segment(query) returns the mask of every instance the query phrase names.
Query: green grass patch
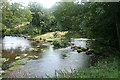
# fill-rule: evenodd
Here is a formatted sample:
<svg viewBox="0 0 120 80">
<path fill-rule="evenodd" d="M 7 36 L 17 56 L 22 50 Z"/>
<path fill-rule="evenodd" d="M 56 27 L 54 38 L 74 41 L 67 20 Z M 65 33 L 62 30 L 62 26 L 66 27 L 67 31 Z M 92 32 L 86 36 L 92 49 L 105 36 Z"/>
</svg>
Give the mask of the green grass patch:
<svg viewBox="0 0 120 80">
<path fill-rule="evenodd" d="M 35 39 L 40 40 L 40 38 L 43 39 L 55 39 L 63 37 L 67 32 L 67 31 L 62 32 L 58 31 L 54 32 L 50 32 L 40 35 L 36 35 L 38 36 L 34 37 Z"/>
</svg>

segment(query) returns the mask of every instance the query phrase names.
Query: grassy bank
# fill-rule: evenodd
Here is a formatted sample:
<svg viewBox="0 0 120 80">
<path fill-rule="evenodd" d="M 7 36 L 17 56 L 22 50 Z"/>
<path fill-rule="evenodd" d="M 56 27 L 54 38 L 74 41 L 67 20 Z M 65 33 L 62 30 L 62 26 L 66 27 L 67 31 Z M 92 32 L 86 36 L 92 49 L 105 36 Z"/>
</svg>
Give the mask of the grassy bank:
<svg viewBox="0 0 120 80">
<path fill-rule="evenodd" d="M 79 69 L 74 71 L 72 70 L 71 69 L 71 73 L 67 71 L 63 72 L 64 71 L 59 71 L 58 74 L 59 75 L 54 77 L 57 78 L 118 78 L 119 75 L 117 74 L 119 73 L 118 68 L 118 57 L 107 57 L 109 58 L 104 58 L 100 60 L 97 61 L 94 65 L 89 67 L 89 68 L 84 69 L 80 69 L 79 67 Z"/>
<path fill-rule="evenodd" d="M 68 32 L 67 31 L 59 32 L 61 31 L 57 31 L 55 32 L 48 32 L 44 34 L 36 36 L 35 39 L 41 39 L 39 38 L 46 39 L 53 39 L 60 38 L 64 36 L 66 36 L 64 35 Z"/>
</svg>

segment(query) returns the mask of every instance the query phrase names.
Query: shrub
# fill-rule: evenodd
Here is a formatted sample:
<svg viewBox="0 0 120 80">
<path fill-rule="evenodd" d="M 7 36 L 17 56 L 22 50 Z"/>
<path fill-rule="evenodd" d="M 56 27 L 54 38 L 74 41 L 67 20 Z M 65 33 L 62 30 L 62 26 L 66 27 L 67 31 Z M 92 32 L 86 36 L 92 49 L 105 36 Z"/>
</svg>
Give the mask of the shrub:
<svg viewBox="0 0 120 80">
<path fill-rule="evenodd" d="M 63 47 L 64 48 L 68 46 L 68 44 L 69 40 L 65 39 L 61 40 L 55 39 L 53 42 L 54 47 L 57 48 L 62 48 Z"/>
<path fill-rule="evenodd" d="M 60 37 L 60 34 L 56 32 L 53 34 L 54 38 L 56 38 Z"/>
<path fill-rule="evenodd" d="M 57 39 L 55 39 L 54 41 L 53 39 L 53 44 L 55 48 L 60 48 L 61 46 L 61 41 Z"/>
</svg>

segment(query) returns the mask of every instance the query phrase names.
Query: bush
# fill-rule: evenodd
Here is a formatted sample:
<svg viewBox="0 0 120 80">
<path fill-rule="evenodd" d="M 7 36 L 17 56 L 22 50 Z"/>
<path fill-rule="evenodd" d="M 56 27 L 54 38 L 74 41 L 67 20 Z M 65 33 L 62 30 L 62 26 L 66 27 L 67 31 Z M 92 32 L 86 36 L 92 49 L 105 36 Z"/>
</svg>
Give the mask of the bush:
<svg viewBox="0 0 120 80">
<path fill-rule="evenodd" d="M 69 40 L 65 40 L 65 39 L 61 41 L 62 45 L 62 47 L 65 47 L 63 48 L 67 47 Z"/>
<path fill-rule="evenodd" d="M 60 37 L 60 34 L 56 32 L 53 34 L 54 38 L 56 38 Z"/>
<path fill-rule="evenodd" d="M 53 39 L 53 44 L 55 48 L 60 48 L 61 46 L 61 41 L 57 39 L 55 39 L 54 41 Z"/>
<path fill-rule="evenodd" d="M 56 39 L 53 41 L 53 44 L 56 49 L 57 48 L 62 48 L 63 47 L 64 48 L 68 46 L 68 44 L 69 40 L 67 39 L 60 40 Z"/>
</svg>

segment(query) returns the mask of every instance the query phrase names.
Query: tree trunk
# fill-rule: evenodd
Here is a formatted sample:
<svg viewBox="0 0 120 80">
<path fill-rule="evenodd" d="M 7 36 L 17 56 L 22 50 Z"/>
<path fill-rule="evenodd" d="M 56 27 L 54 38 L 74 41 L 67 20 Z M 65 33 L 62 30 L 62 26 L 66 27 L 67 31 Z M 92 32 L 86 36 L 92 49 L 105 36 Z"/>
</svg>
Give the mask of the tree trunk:
<svg viewBox="0 0 120 80">
<path fill-rule="evenodd" d="M 120 50 L 120 11 L 119 11 L 116 17 L 116 23 L 117 29 L 117 33 L 119 44 L 119 52 Z"/>
</svg>

